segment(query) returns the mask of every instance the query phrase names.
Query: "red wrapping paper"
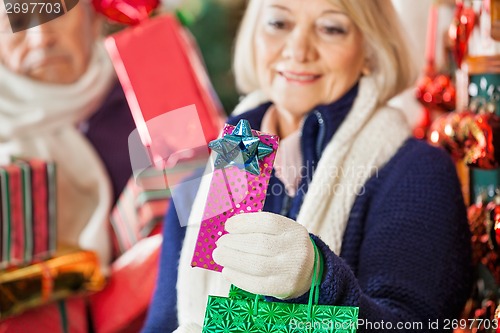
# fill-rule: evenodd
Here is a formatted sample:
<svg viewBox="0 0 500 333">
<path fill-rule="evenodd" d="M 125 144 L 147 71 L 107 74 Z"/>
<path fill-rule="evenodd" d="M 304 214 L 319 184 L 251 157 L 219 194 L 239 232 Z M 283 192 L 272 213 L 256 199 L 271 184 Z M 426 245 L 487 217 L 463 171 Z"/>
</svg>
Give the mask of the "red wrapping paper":
<svg viewBox="0 0 500 333">
<path fill-rule="evenodd" d="M 163 237 L 159 234 L 147 238 L 140 241 L 112 264 L 112 274 L 105 288 L 100 292 L 91 296 L 90 299 L 91 311 L 95 327 L 96 333 L 113 333 L 124 332 L 132 322 L 141 326 L 138 322 L 144 320 L 153 292 L 155 286 L 157 275 L 159 254 Z"/>
<path fill-rule="evenodd" d="M 145 21 L 137 25 L 106 38 L 105 45 L 110 55 L 123 88 L 143 144 L 148 149 L 149 157 L 158 168 L 166 167 L 166 161 L 171 154 L 179 151 L 190 150 L 204 146 L 210 141 L 216 138 L 222 126 L 222 110 L 211 86 L 193 41 L 173 16 L 166 15 Z M 192 122 L 200 122 L 203 129 L 192 134 L 187 133 Z M 189 112 L 182 108 L 194 106 L 196 111 L 192 119 L 184 119 L 181 117 Z M 169 120 L 159 117 L 175 110 L 179 116 Z M 182 134 L 173 133 L 177 126 L 184 130 Z"/>
<path fill-rule="evenodd" d="M 35 159 L 23 159 L 15 158 L 12 164 L 0 167 L 0 268 L 28 265 L 34 261 L 46 259 L 55 253 L 56 247 L 56 237 L 55 202 L 56 198 L 55 183 L 55 167 L 53 163 Z"/>
<path fill-rule="evenodd" d="M 69 299 L 64 302 L 67 320 L 68 331 L 63 331 L 63 322 L 59 305 L 58 303 L 49 304 L 23 313 L 23 314 L 0 321 L 0 333 L 75 333 L 88 333 L 87 316 L 85 306 L 85 299 L 78 297 Z"/>
</svg>

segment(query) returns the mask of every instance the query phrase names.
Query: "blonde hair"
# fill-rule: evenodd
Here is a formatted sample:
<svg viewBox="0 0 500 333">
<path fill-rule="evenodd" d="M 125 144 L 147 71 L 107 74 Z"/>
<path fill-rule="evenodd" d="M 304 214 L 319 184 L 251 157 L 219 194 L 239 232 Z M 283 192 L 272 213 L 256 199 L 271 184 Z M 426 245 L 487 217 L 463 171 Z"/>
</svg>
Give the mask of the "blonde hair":
<svg viewBox="0 0 500 333">
<path fill-rule="evenodd" d="M 328 0 L 347 14 L 363 35 L 366 47 L 367 60 L 370 68 L 370 75 L 374 76 L 378 84 L 380 92 L 379 99 L 379 104 L 383 104 L 412 85 L 415 81 L 417 72 L 406 42 L 406 37 L 398 16 L 392 5 L 391 0 Z M 238 89 L 243 93 L 248 94 L 260 89 L 256 71 L 254 37 L 263 0 L 250 0 L 241 24 L 236 41 L 233 67 Z"/>
</svg>

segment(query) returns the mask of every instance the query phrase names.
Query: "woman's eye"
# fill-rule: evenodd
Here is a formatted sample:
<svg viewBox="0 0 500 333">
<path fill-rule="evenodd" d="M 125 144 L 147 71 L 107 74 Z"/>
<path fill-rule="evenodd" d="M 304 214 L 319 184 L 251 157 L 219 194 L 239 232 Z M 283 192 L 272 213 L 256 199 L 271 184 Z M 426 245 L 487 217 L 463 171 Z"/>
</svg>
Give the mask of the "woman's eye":
<svg viewBox="0 0 500 333">
<path fill-rule="evenodd" d="M 320 28 L 322 32 L 323 32 L 329 35 L 336 35 L 345 34 L 346 32 L 343 28 L 334 26 L 325 26 Z"/>
<path fill-rule="evenodd" d="M 269 21 L 268 24 L 269 26 L 277 30 L 281 30 L 286 28 L 287 26 L 286 22 L 285 21 L 275 20 L 271 20 L 273 21 Z"/>
</svg>

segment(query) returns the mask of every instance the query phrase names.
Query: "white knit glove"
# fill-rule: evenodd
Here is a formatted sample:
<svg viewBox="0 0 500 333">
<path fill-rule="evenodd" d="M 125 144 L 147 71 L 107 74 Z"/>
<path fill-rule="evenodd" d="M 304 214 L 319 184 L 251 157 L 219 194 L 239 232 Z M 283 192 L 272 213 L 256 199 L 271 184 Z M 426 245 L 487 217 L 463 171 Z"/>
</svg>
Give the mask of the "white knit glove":
<svg viewBox="0 0 500 333">
<path fill-rule="evenodd" d="M 285 299 L 295 298 L 304 294 L 310 289 L 314 263 L 314 250 L 307 229 L 298 223 L 288 218 L 275 214 L 265 212 L 239 214 L 227 220 L 224 228 L 230 233 L 221 237 L 217 242 L 217 247 L 213 253 L 214 260 L 223 267 L 222 274 L 229 282 L 242 289 L 253 293 Z"/>
<path fill-rule="evenodd" d="M 198 325 L 194 323 L 190 323 L 188 324 L 182 325 L 177 328 L 173 333 L 200 333 L 202 332 L 202 328 Z"/>
</svg>

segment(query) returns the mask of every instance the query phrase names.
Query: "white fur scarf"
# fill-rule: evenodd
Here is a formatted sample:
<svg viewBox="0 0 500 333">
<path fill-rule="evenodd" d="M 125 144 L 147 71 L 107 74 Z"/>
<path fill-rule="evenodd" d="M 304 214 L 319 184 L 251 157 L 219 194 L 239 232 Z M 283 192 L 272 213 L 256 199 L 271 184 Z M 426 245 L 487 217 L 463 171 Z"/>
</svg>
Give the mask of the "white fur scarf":
<svg viewBox="0 0 500 333">
<path fill-rule="evenodd" d="M 116 79 L 113 67 L 103 47 L 99 43 L 95 48 L 87 70 L 77 82 L 66 85 L 46 84 L 12 73 L 0 64 L 0 163 L 8 163 L 11 156 L 17 156 L 55 161 L 57 168 L 58 210 L 57 214 L 58 224 L 57 238 L 59 243 L 77 245 L 85 249 L 94 250 L 98 253 L 103 271 L 107 273 L 111 253 L 109 237 L 106 224 L 112 200 L 111 188 L 107 173 L 100 159 L 88 140 L 76 128 L 78 123 L 90 117 L 107 95 Z"/>
<path fill-rule="evenodd" d="M 306 227 L 310 232 L 319 236 L 335 253 L 339 255 L 350 211 L 358 193 L 362 193 L 364 185 L 369 178 L 377 175 L 378 170 L 389 160 L 409 137 L 411 132 L 403 114 L 395 109 L 377 106 L 378 94 L 377 84 L 372 77 L 363 77 L 360 82 L 358 95 L 350 112 L 324 151 L 302 205 L 297 221 Z M 177 289 L 178 299 L 178 318 L 181 325 L 193 322 L 202 325 L 208 295 L 227 296 L 229 285 L 220 274 L 197 268 L 193 269 L 190 265 L 199 229 L 204 204 L 208 191 L 209 177 L 203 181 L 195 202 L 184 241 L 179 266 Z"/>
</svg>

